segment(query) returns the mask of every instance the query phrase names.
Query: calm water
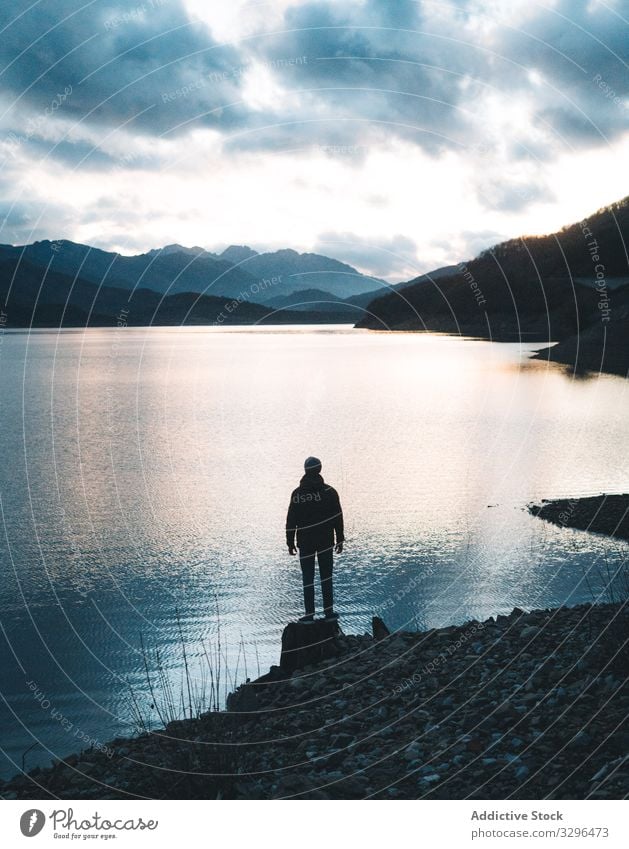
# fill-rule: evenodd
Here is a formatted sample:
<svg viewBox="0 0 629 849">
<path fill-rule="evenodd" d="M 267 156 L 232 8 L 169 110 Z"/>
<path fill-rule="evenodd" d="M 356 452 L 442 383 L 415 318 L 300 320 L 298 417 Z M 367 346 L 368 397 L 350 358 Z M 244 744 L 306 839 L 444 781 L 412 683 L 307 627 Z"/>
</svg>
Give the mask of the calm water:
<svg viewBox="0 0 629 849">
<path fill-rule="evenodd" d="M 324 476 L 339 489 L 346 515 L 348 544 L 335 569 L 337 603 L 346 632 L 368 631 L 374 612 L 396 627 L 438 626 L 509 611 L 592 599 L 584 577 L 597 587 L 599 568 L 618 568 L 628 546 L 584 533 L 556 528 L 529 516 L 524 508 L 531 499 L 626 491 L 629 462 L 629 383 L 614 377 L 574 380 L 559 367 L 527 362 L 532 348 L 428 335 L 373 333 L 330 327 L 218 330 L 204 328 L 5 332 L 0 348 L 1 450 L 0 718 L 3 776 L 14 774 L 27 747 L 27 768 L 80 748 L 83 734 L 103 742 L 130 727 L 129 682 L 148 712 L 139 637 L 150 650 L 160 649 L 164 672 L 179 690 L 182 668 L 177 612 L 199 688 L 204 648 L 215 658 L 220 629 L 223 687 L 230 685 L 225 666 L 240 680 L 278 661 L 281 627 L 300 612 L 300 575 L 296 561 L 285 553 L 283 527 L 288 498 L 308 454 L 324 458 Z M 33 698 L 34 685 L 51 705 Z"/>
</svg>

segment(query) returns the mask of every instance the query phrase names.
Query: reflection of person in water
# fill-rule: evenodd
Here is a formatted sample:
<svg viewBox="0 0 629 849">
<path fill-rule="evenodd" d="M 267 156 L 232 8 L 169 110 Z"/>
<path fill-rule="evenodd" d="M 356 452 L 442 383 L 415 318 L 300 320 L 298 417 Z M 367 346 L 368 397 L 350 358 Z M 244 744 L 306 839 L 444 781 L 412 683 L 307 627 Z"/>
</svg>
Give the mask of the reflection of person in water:
<svg viewBox="0 0 629 849">
<path fill-rule="evenodd" d="M 314 589 L 315 556 L 318 560 L 325 619 L 338 619 L 333 607 L 333 548 L 339 555 L 344 549 L 343 516 L 338 494 L 335 489 L 325 483 L 321 474 L 321 460 L 310 456 L 305 462 L 305 473 L 298 488 L 292 492 L 286 523 L 286 538 L 289 554 L 295 555 L 298 547 L 303 579 L 305 614 L 299 621 L 306 623 L 313 622 L 315 612 Z"/>
</svg>

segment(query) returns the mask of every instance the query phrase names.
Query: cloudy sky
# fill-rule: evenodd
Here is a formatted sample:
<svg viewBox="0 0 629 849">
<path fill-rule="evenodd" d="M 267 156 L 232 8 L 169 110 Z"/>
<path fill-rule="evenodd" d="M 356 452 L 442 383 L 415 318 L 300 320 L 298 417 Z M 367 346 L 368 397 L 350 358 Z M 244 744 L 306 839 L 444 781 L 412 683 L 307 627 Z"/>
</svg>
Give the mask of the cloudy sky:
<svg viewBox="0 0 629 849">
<path fill-rule="evenodd" d="M 283 247 L 317 251 L 346 260 L 367 272 L 396 281 L 474 255 L 489 244 L 518 234 L 549 232 L 629 193 L 629 8 L 626 0 L 545 0 L 438 0 L 272 0 L 213 0 L 88 0 L 13 0 L 0 10 L 0 242 L 20 244 L 43 238 L 68 238 L 131 254 L 172 242 L 218 249 L 237 242 L 262 250 Z"/>
</svg>

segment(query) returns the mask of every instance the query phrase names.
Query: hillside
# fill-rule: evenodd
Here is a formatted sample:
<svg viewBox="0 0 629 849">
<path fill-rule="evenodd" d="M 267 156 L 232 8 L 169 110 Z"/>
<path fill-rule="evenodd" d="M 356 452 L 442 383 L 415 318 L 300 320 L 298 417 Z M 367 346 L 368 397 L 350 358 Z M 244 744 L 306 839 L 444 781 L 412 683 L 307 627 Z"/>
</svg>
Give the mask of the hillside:
<svg viewBox="0 0 629 849">
<path fill-rule="evenodd" d="M 41 268 L 46 268 L 51 261 L 51 270 L 73 276 L 77 275 L 85 281 L 129 290 L 138 287 L 150 289 L 161 294 L 173 294 L 186 291 L 224 297 L 235 297 L 242 291 L 248 290 L 255 281 L 251 276 L 206 252 L 194 253 L 178 246 L 169 246 L 165 251 L 157 250 L 134 256 L 125 256 L 65 240 L 54 243 L 46 240 L 29 245 L 16 247 L 4 245 L 0 246 L 0 258 L 22 259 Z"/>
<path fill-rule="evenodd" d="M 625 244 L 629 231 L 629 197 L 599 211 L 586 221 L 573 224 L 547 236 L 518 238 L 500 244 L 482 253 L 475 259 L 459 265 L 456 272 L 433 282 L 423 277 L 410 282 L 403 290 L 403 298 L 396 292 L 376 299 L 368 305 L 369 314 L 358 323 L 360 327 L 401 330 L 424 329 L 499 339 L 524 337 L 528 340 L 557 341 L 572 337 L 600 319 L 603 298 L 615 299 L 613 283 L 627 277 L 629 266 Z M 590 285 L 574 282 L 574 278 L 584 278 L 591 281 Z"/>
<path fill-rule="evenodd" d="M 556 345 L 545 349 L 534 355 L 533 359 L 547 360 L 568 365 L 575 373 L 592 372 L 605 372 L 625 377 L 629 376 L 629 285 L 615 290 L 610 297 L 610 316 L 608 321 L 595 320 L 581 332 L 570 336 Z"/>
<path fill-rule="evenodd" d="M 334 259 L 313 253 L 299 253 L 290 249 L 286 249 L 265 253 L 258 253 L 245 246 L 230 246 L 219 256 L 223 260 L 239 263 L 238 267 L 258 279 L 274 279 L 281 278 L 281 294 L 300 292 L 314 289 L 326 292 L 338 298 L 345 299 L 378 289 L 380 285 L 385 286 L 384 281 L 363 275 L 351 266 Z M 278 295 L 278 287 L 274 286 L 272 292 L 261 292 L 258 297 L 258 301 L 265 302 Z"/>
<path fill-rule="evenodd" d="M 322 290 L 314 289 L 309 289 L 285 295 L 278 296 L 267 301 L 266 306 L 275 309 L 293 309 L 299 311 L 310 311 L 314 309 L 327 312 L 332 312 L 348 316 L 351 315 L 354 319 L 360 314 L 358 308 L 350 303 Z"/>
</svg>

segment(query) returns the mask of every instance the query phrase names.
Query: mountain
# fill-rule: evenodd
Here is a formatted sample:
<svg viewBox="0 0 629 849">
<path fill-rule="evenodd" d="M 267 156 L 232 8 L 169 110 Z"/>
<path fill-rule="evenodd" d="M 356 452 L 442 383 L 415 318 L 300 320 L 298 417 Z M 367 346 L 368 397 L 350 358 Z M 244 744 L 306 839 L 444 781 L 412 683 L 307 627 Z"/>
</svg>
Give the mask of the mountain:
<svg viewBox="0 0 629 849">
<path fill-rule="evenodd" d="M 229 263 L 235 265 L 239 264 L 259 255 L 258 253 L 247 246 L 241 246 L 231 245 L 220 254 L 220 258 Z"/>
<path fill-rule="evenodd" d="M 327 312 L 346 313 L 356 313 L 356 307 L 328 292 L 316 289 L 310 289 L 285 295 L 277 296 L 269 300 L 266 305 L 270 308 L 277 309 L 291 308 L 298 311 L 308 311 L 314 309 Z"/>
<path fill-rule="evenodd" d="M 384 292 L 398 292 L 405 287 L 412 284 L 406 283 L 388 285 L 384 284 L 379 290 L 373 290 L 344 299 L 319 289 L 308 289 L 294 292 L 288 295 L 277 296 L 266 301 L 267 306 L 275 308 L 293 308 L 297 310 L 308 310 L 313 309 L 348 314 L 363 313 L 367 306 Z M 450 273 L 456 266 L 450 266 L 443 269 L 438 269 L 428 275 L 423 275 L 421 280 L 434 281 L 445 273 Z"/>
<path fill-rule="evenodd" d="M 411 281 L 403 282 L 391 285 L 384 283 L 377 289 L 373 290 L 345 299 L 347 303 L 360 307 L 365 308 L 375 299 L 392 292 L 397 292 L 409 286 L 422 282 L 431 282 L 451 275 L 456 272 L 457 266 L 451 265 L 438 268 Z"/>
<path fill-rule="evenodd" d="M 46 240 L 18 247 L 0 245 L 0 255 L 12 255 L 44 268 L 51 262 L 51 270 L 74 276 L 78 275 L 86 281 L 130 290 L 138 286 L 162 293 L 174 294 L 185 291 L 232 298 L 249 289 L 255 281 L 250 275 L 204 251 L 195 254 L 193 249 L 181 249 L 177 246 L 170 246 L 166 251 L 154 250 L 135 256 L 127 256 L 64 240 L 53 242 Z"/>
<path fill-rule="evenodd" d="M 396 329 L 424 329 L 501 339 L 525 337 L 530 340 L 553 341 L 567 339 L 601 318 L 606 296 L 613 302 L 614 294 L 612 284 L 627 277 L 629 271 L 625 246 L 629 233 L 629 197 L 598 211 L 585 220 L 546 236 L 525 236 L 507 241 L 481 253 L 476 259 L 458 265 L 454 273 L 442 276 L 435 285 L 424 277 L 415 279 L 403 287 L 404 297 L 395 292 L 375 299 L 368 306 L 369 313 L 358 323 L 360 327 Z M 574 282 L 575 278 L 589 278 L 593 286 Z"/>
<path fill-rule="evenodd" d="M 278 296 L 315 288 L 325 290 L 340 298 L 347 298 L 373 289 L 378 280 L 364 276 L 351 266 L 317 254 L 300 254 L 292 249 L 260 254 L 247 247 L 231 246 L 219 256 L 201 248 L 190 248 L 175 244 L 134 256 L 127 256 L 66 240 L 54 242 L 44 240 L 23 246 L 0 245 L 0 256 L 20 257 L 34 265 L 54 271 L 73 276 L 79 276 L 86 281 L 131 290 L 137 286 L 168 295 L 183 292 L 203 293 L 212 296 L 266 303 Z"/>
<path fill-rule="evenodd" d="M 0 301 L 7 316 L 4 326 L 9 328 L 32 327 L 78 327 L 95 326 L 116 327 L 121 320 L 130 326 L 195 325 L 244 325 L 258 323 L 286 324 L 331 322 L 339 319 L 326 312 L 293 312 L 289 310 L 276 311 L 255 303 L 227 301 L 224 296 L 218 297 L 182 292 L 166 296 L 152 290 L 139 287 L 132 291 L 110 286 L 101 286 L 78 277 L 51 270 L 46 273 L 42 267 L 8 254 L 0 248 Z"/>
<path fill-rule="evenodd" d="M 544 349 L 533 355 L 532 359 L 547 360 L 568 365 L 573 372 L 580 374 L 587 372 L 605 372 L 629 378 L 629 284 L 615 289 L 610 299 L 610 314 L 606 322 L 598 317 L 586 326 L 582 332 L 572 335 L 553 346 Z"/>
<path fill-rule="evenodd" d="M 240 262 L 239 268 L 259 280 L 271 281 L 271 285 L 266 287 L 257 294 L 257 300 L 266 304 L 281 293 L 282 295 L 315 289 L 325 291 L 343 300 L 378 288 L 378 284 L 385 286 L 384 281 L 363 275 L 351 266 L 334 259 L 313 253 L 299 253 L 291 249 L 286 249 L 264 253 L 257 253 L 246 247 L 232 246 L 221 254 L 220 258 Z"/>
<path fill-rule="evenodd" d="M 215 255 L 198 246 L 192 247 L 186 247 L 175 243 L 161 247 L 163 248 L 152 249 L 147 252 L 147 255 L 152 256 L 161 254 L 184 253 L 188 254 L 190 256 L 196 256 L 204 254 L 215 257 Z"/>
</svg>

